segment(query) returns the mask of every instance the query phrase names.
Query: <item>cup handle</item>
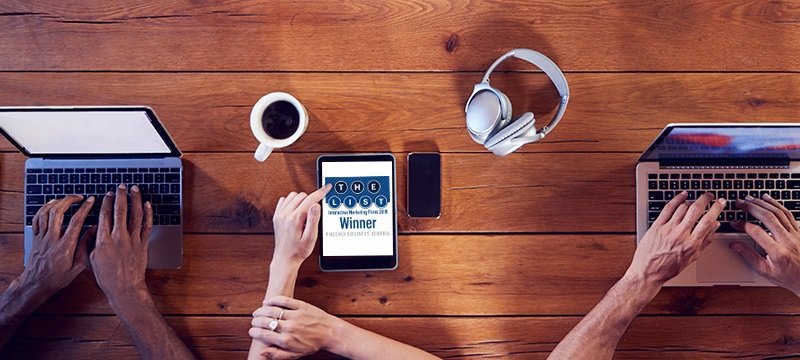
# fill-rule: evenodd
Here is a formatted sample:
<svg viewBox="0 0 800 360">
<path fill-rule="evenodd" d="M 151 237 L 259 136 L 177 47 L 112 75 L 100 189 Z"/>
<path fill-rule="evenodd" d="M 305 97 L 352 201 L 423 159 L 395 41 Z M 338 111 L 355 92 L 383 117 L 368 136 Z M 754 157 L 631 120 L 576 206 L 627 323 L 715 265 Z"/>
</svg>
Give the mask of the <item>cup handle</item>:
<svg viewBox="0 0 800 360">
<path fill-rule="evenodd" d="M 254 155 L 255 159 L 261 162 L 265 161 L 267 158 L 271 153 L 273 149 L 273 148 L 261 143 L 258 147 Z"/>
</svg>

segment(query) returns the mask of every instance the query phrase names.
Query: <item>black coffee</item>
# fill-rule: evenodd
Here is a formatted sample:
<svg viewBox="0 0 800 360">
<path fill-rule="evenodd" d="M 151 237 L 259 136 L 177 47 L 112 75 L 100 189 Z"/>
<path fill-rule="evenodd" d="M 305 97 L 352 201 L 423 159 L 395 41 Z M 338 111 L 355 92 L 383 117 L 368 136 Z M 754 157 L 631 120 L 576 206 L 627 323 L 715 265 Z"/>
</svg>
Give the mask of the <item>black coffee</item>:
<svg viewBox="0 0 800 360">
<path fill-rule="evenodd" d="M 288 138 L 296 132 L 299 126 L 300 119 L 300 115 L 296 107 L 291 103 L 287 101 L 277 101 L 267 106 L 262 116 L 262 125 L 268 135 L 275 139 L 284 139 Z"/>
</svg>

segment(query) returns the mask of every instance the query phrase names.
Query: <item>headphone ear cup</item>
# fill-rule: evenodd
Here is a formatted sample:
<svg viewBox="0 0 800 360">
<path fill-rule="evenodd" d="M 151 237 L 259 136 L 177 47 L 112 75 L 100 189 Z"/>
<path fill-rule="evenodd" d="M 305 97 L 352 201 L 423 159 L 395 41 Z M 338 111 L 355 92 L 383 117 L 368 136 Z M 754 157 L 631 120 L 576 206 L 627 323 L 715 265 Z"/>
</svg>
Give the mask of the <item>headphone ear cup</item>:
<svg viewBox="0 0 800 360">
<path fill-rule="evenodd" d="M 490 152 L 495 147 L 508 142 L 517 135 L 525 132 L 532 128 L 535 122 L 533 113 L 527 112 L 512 121 L 509 125 L 487 139 L 484 145 Z"/>
<path fill-rule="evenodd" d="M 501 103 L 501 108 L 506 110 L 502 113 L 502 117 L 496 130 L 497 131 L 501 130 L 507 126 L 512 122 L 512 105 L 510 100 L 503 92 L 498 89 L 495 89 L 496 95 L 497 93 Z"/>
</svg>

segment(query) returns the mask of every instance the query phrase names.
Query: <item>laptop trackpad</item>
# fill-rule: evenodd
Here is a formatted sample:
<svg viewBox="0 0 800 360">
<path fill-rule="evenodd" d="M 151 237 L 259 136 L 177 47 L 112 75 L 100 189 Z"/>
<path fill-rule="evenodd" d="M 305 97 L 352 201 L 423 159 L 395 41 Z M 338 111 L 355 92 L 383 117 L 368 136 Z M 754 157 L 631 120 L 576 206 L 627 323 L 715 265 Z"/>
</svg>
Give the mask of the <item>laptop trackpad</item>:
<svg viewBox="0 0 800 360">
<path fill-rule="evenodd" d="M 747 237 L 740 237 L 726 237 L 722 238 L 718 237 L 712 240 L 711 244 L 704 250 L 697 262 L 697 278 L 698 282 L 728 283 L 734 283 L 755 282 L 755 273 L 745 261 L 735 252 L 729 248 L 729 244 L 735 241 L 739 241 L 753 247 L 753 240 Z"/>
</svg>

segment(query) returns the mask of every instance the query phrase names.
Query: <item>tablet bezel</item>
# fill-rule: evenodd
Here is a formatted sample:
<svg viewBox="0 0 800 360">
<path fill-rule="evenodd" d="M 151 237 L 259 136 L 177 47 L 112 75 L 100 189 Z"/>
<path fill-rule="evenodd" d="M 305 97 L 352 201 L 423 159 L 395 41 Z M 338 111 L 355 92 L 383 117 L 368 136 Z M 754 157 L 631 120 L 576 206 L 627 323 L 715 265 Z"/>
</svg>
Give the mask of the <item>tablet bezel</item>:
<svg viewBox="0 0 800 360">
<path fill-rule="evenodd" d="M 368 270 L 372 271 L 393 270 L 397 268 L 398 264 L 398 245 L 397 212 L 396 171 L 396 162 L 395 158 L 392 154 L 387 153 L 383 154 L 358 154 L 336 155 L 322 155 L 317 158 L 317 183 L 319 188 L 323 185 L 322 170 L 322 162 L 364 162 L 391 161 L 392 165 L 392 178 L 391 187 L 393 202 L 392 210 L 393 228 L 393 245 L 394 251 L 392 256 L 323 256 L 322 251 L 322 245 L 324 240 L 323 223 L 322 217 L 320 218 L 319 227 L 319 259 L 320 269 L 327 272 L 342 271 L 359 271 Z"/>
</svg>

